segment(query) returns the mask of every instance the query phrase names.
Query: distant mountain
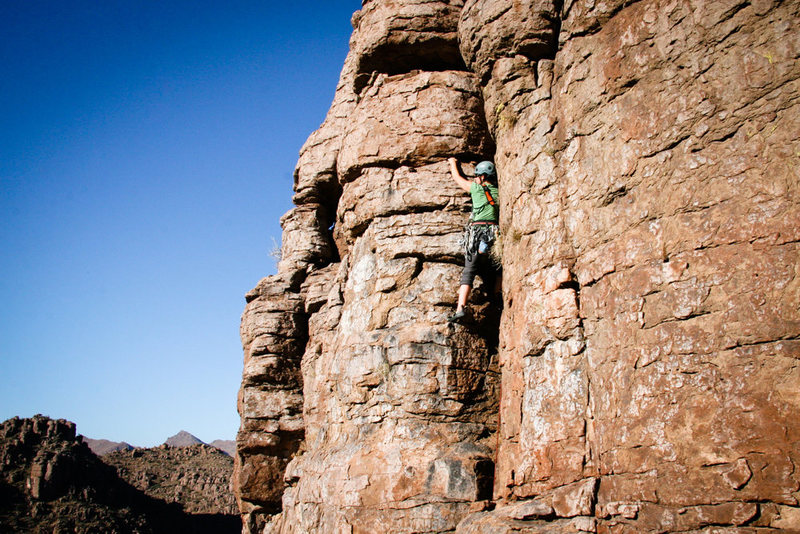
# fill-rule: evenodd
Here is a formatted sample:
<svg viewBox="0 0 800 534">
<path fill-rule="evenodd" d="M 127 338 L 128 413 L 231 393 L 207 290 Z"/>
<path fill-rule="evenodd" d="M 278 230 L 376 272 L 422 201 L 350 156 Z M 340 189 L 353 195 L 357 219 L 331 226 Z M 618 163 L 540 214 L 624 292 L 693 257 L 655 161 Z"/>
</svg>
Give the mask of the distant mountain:
<svg viewBox="0 0 800 534">
<path fill-rule="evenodd" d="M 236 454 L 236 442 L 233 440 L 215 440 L 208 445 L 210 445 L 218 449 L 232 457 Z"/>
<path fill-rule="evenodd" d="M 175 447 L 184 447 L 196 445 L 206 445 L 204 442 L 195 436 L 185 431 L 181 430 L 180 432 L 173 436 L 167 439 L 164 444 Z"/>
<path fill-rule="evenodd" d="M 82 439 L 97 456 L 103 456 L 112 452 L 123 450 L 132 450 L 134 447 L 126 442 L 115 442 L 103 439 L 93 439 L 82 436 Z"/>
<path fill-rule="evenodd" d="M 164 444 L 174 447 L 187 447 L 197 445 L 208 445 L 221 451 L 232 457 L 235 455 L 236 447 L 236 442 L 233 440 L 216 440 L 208 444 L 188 432 L 182 430 L 175 435 L 167 439 Z"/>
</svg>

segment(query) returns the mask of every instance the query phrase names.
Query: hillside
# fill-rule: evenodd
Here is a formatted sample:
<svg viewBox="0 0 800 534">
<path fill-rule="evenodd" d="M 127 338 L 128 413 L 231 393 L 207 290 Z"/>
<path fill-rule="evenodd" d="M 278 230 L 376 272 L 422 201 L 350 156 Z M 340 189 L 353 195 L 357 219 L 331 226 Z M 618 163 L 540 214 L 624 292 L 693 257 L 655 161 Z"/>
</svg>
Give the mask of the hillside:
<svg viewBox="0 0 800 534">
<path fill-rule="evenodd" d="M 167 502 L 180 504 L 184 511 L 192 514 L 233 515 L 237 514 L 236 504 L 230 485 L 233 468 L 233 460 L 230 456 L 215 448 L 202 444 L 197 445 L 177 446 L 164 445 L 154 448 L 117 451 L 103 457 L 103 462 L 114 467 L 121 478 L 147 495 Z"/>
</svg>

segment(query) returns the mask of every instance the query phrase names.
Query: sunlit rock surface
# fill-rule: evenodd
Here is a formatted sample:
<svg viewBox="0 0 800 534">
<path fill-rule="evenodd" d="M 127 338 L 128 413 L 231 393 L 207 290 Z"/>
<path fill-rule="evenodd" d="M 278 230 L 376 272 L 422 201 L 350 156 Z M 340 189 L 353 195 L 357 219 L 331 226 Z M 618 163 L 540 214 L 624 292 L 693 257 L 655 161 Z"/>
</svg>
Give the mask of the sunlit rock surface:
<svg viewBox="0 0 800 534">
<path fill-rule="evenodd" d="M 249 295 L 242 323 L 245 358 L 235 483 L 246 532 L 705 532 L 718 527 L 732 533 L 800 529 L 800 366 L 800 200 L 800 3 L 771 1 L 413 1 L 367 0 L 353 19 L 355 32 L 331 109 L 324 123 L 303 146 L 295 175 L 295 208 L 284 217 L 283 254 L 277 275 L 265 279 Z M 480 286 L 472 299 L 472 319 L 463 325 L 449 326 L 462 260 L 458 239 L 470 205 L 450 179 L 446 157 L 458 157 L 468 174 L 480 159 L 495 159 L 500 175 L 503 282 L 502 303 Z"/>
</svg>

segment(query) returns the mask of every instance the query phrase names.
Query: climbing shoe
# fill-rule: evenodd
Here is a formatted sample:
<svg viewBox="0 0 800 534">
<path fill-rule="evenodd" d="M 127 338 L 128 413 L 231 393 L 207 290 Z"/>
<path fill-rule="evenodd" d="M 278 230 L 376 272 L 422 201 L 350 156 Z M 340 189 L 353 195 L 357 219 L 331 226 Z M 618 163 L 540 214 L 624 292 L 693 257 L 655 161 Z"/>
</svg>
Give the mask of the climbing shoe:
<svg viewBox="0 0 800 534">
<path fill-rule="evenodd" d="M 465 312 L 462 310 L 458 311 L 456 311 L 453 315 L 448 318 L 448 322 L 455 323 L 453 322 L 458 322 L 465 317 Z"/>
</svg>

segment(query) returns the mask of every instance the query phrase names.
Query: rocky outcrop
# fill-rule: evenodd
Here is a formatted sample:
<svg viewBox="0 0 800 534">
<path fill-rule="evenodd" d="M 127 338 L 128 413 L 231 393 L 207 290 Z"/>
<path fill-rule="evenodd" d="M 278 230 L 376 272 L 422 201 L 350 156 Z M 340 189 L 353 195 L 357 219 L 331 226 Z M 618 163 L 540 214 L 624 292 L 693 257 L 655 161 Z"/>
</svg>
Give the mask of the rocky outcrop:
<svg viewBox="0 0 800 534">
<path fill-rule="evenodd" d="M 187 513 L 181 500 L 170 503 L 140 491 L 117 474 L 117 470 L 99 459 L 75 432 L 75 424 L 64 420 L 54 420 L 38 415 L 29 419 L 12 418 L 0 424 L 0 532 L 62 533 L 135 532 L 144 533 L 190 532 L 215 534 L 238 532 L 239 519 L 231 513 L 233 503 L 229 491 L 227 507 L 224 513 L 208 508 Z M 182 486 L 212 488 L 195 476 Z M 232 459 L 210 447 L 214 454 L 225 458 L 227 466 L 225 479 L 229 479 Z M 142 449 L 112 453 L 105 457 L 144 454 Z M 161 464 L 160 471 L 169 471 L 171 466 Z"/>
<path fill-rule="evenodd" d="M 151 531 L 152 527 L 146 516 L 128 502 L 126 489 L 111 468 L 105 465 L 76 437 L 74 424 L 63 420 L 53 420 L 40 416 L 29 419 L 11 418 L 0 425 L 0 530 L 7 532 L 74 532 Z"/>
<path fill-rule="evenodd" d="M 326 121 L 303 147 L 295 176 L 295 208 L 284 217 L 282 258 L 277 275 L 264 280 L 250 294 L 241 325 L 245 357 L 235 483 L 246 532 L 685 532 L 714 528 L 791 530 L 799 525 L 800 371 L 799 173 L 800 153 L 800 6 L 797 2 L 720 0 L 715 2 L 655 1 L 368 0 L 355 17 L 351 49 Z M 468 205 L 448 177 L 447 156 L 457 156 L 467 168 L 478 159 L 495 159 L 500 178 L 503 303 L 479 287 L 472 299 L 472 321 L 452 327 L 444 321 L 454 304 L 461 259 L 458 238 Z"/>
</svg>

